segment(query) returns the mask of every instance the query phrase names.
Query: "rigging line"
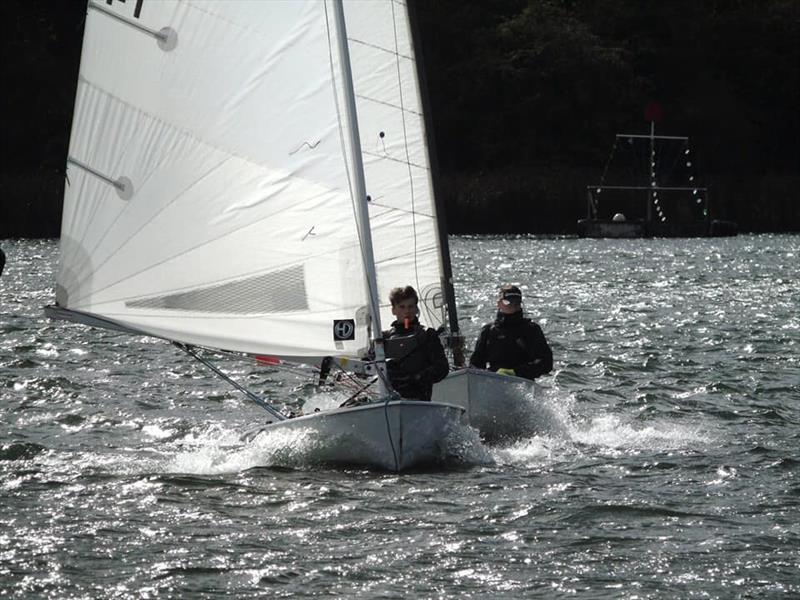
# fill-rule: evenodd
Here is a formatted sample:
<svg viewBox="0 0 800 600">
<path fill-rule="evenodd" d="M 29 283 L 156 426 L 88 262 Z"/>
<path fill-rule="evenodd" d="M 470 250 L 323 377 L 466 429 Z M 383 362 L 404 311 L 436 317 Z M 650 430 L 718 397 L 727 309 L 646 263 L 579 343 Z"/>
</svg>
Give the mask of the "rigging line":
<svg viewBox="0 0 800 600">
<path fill-rule="evenodd" d="M 361 385 L 357 391 L 353 393 L 342 403 L 338 406 L 344 406 L 350 401 L 373 385 L 378 379 L 377 375 L 370 380 L 370 381 L 363 385 Z"/>
<path fill-rule="evenodd" d="M 356 97 L 362 100 L 391 108 L 395 110 L 400 110 L 414 115 L 421 116 L 423 112 L 404 107 L 385 101 L 377 99 L 372 97 L 359 94 L 356 94 Z"/>
<path fill-rule="evenodd" d="M 349 382 L 354 384 L 358 386 L 362 386 L 361 382 L 356 379 L 355 376 L 346 370 L 340 365 L 336 364 L 341 374 L 345 376 L 349 379 Z"/>
<path fill-rule="evenodd" d="M 611 162 L 613 159 L 617 146 L 617 139 L 616 137 L 612 145 L 612 148 L 608 157 L 605 164 L 604 169 L 601 176 L 600 183 L 601 186 L 604 185 L 606 176 Z"/>
<path fill-rule="evenodd" d="M 636 183 L 644 185 L 649 183 L 649 168 L 644 165 L 649 165 L 649 149 L 645 151 L 648 157 L 646 163 L 644 158 L 642 156 L 639 145 L 632 143 L 630 149 L 633 155 L 632 164 L 627 166 L 627 171 Z M 642 181 L 641 177 L 645 177 L 645 181 Z"/>
<path fill-rule="evenodd" d="M 433 219 L 435 215 L 420 212 L 416 212 L 412 210 L 394 207 L 385 204 L 377 203 L 374 199 L 370 204 L 381 208 L 385 208 L 391 212 L 400 212 L 410 214 L 413 212 L 417 215 L 427 217 Z M 385 214 L 384 212 L 380 214 Z"/>
<path fill-rule="evenodd" d="M 398 89 L 401 112 L 400 111 L 403 131 L 403 137 L 406 159 L 411 200 L 412 227 L 414 243 L 414 248 L 413 252 L 416 289 L 420 290 L 418 255 L 415 199 L 413 174 L 410 165 L 411 161 L 408 146 L 408 136 L 403 94 L 402 77 L 400 63 L 398 44 L 397 23 L 397 17 L 394 2 L 391 3 L 392 13 L 392 19 L 395 49 L 395 62 L 397 73 Z"/>
<path fill-rule="evenodd" d="M 212 363 L 198 354 L 192 346 L 173 341 L 173 345 L 180 349 L 194 358 L 207 367 L 220 377 L 239 391 L 260 407 L 265 410 L 272 416 L 280 421 L 286 420 L 288 418 L 280 413 L 264 400 L 235 381 L 224 373 Z"/>
<path fill-rule="evenodd" d="M 390 392 L 384 400 L 384 413 L 387 430 L 387 434 L 395 463 L 395 471 L 399 471 L 399 465 L 397 453 L 392 435 L 391 434 L 391 426 L 388 411 L 389 402 L 392 400 L 402 399 L 396 391 L 392 387 L 388 377 L 388 373 L 381 370 L 382 369 L 377 369 L 377 377 L 383 380 L 383 383 Z"/>
<path fill-rule="evenodd" d="M 431 169 L 426 166 L 414 163 L 409 160 L 404 160 L 392 157 L 387 154 L 378 154 L 370 151 L 362 150 L 362 154 L 363 154 L 381 159 L 385 159 L 405 165 L 409 167 L 413 167 L 428 171 Z"/>
<path fill-rule="evenodd" d="M 316 365 L 291 361 L 285 361 L 282 358 L 278 364 L 263 364 L 264 367 L 282 369 L 304 375 L 308 375 L 309 370 L 314 377 L 320 370 Z M 259 355 L 223 349 L 215 349 L 214 351 L 219 354 L 230 356 L 240 359 L 245 358 L 255 358 L 258 363 L 258 357 L 264 355 Z"/>
<path fill-rule="evenodd" d="M 350 41 L 357 44 L 384 52 L 393 55 L 401 57 L 413 61 L 413 57 L 399 53 L 399 50 L 394 50 L 381 46 L 374 44 L 358 39 L 354 38 L 350 38 Z"/>
</svg>

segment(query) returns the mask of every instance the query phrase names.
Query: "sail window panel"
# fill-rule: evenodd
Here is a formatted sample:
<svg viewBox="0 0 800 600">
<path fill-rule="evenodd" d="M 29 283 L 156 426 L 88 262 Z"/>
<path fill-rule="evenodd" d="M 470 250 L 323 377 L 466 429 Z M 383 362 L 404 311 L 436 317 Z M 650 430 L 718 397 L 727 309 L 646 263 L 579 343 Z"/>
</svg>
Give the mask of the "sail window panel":
<svg viewBox="0 0 800 600">
<path fill-rule="evenodd" d="M 126 302 L 126 306 L 133 308 L 150 308 L 194 312 L 257 314 L 302 311 L 308 310 L 308 301 L 302 264 L 292 267 L 240 280 L 205 287 L 193 290 Z"/>
<path fill-rule="evenodd" d="M 187 289 L 173 285 L 177 292 L 124 301 L 124 307 L 134 314 L 141 313 L 141 309 L 179 310 L 197 313 L 244 314 L 292 313 L 304 312 L 311 316 L 318 313 L 338 312 L 341 318 L 354 318 L 354 314 L 364 302 L 365 290 L 358 248 L 347 248 L 336 254 L 308 257 L 303 262 L 293 266 L 243 278 L 232 278 L 222 282 L 202 283 L 193 288 Z M 156 267 L 148 274 L 148 278 L 167 280 L 163 268 Z M 105 300 L 99 297 L 97 308 L 103 303 L 114 304 L 116 299 Z M 194 261 L 187 261 L 187 268 L 197 270 Z"/>
<path fill-rule="evenodd" d="M 330 266 L 335 256 L 346 249 L 354 250 L 359 247 L 357 239 L 343 238 L 341 232 L 353 231 L 352 223 L 331 214 L 327 222 L 320 220 L 318 224 L 307 223 L 301 226 L 280 217 L 262 219 L 250 226 L 216 239 L 191 238 L 185 251 L 173 252 L 170 243 L 159 249 L 157 241 L 148 241 L 149 235 L 139 235 L 113 256 L 95 273 L 96 287 L 95 297 L 99 300 L 170 294 L 174 290 L 180 290 L 232 280 L 247 279 L 262 273 L 314 262 Z M 323 219 L 325 215 L 316 215 Z"/>
<path fill-rule="evenodd" d="M 270 273 L 242 280 L 209 285 L 163 297 L 128 300 L 94 298 L 83 310 L 138 330 L 170 339 L 234 351 L 276 354 L 286 356 L 359 355 L 367 345 L 366 321 L 363 317 L 366 293 L 359 248 L 344 248 L 339 253 L 310 258 L 299 268 Z M 334 342 L 331 329 L 335 319 L 356 319 L 356 342 Z M 160 268 L 154 268 L 143 278 L 145 282 L 170 280 Z M 187 265 L 187 269 L 198 270 L 198 265 Z M 231 252 L 225 257 L 238 256 L 239 252 Z"/>
</svg>

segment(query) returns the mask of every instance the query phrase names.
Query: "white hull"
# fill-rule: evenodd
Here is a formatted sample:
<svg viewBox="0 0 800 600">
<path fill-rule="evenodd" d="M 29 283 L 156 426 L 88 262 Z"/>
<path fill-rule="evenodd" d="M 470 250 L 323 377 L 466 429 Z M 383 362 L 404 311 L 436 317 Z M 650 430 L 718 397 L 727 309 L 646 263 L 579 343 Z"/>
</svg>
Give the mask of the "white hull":
<svg viewBox="0 0 800 600">
<path fill-rule="evenodd" d="M 246 436 L 251 439 L 257 435 L 277 436 L 288 435 L 288 439 L 301 435 L 309 441 L 309 458 L 314 462 L 325 464 L 363 466 L 397 472 L 420 466 L 441 463 L 446 456 L 447 436 L 464 422 L 464 408 L 454 405 L 431 402 L 397 400 L 386 402 L 379 402 L 354 407 L 333 409 L 265 425 L 250 431 Z"/>
<path fill-rule="evenodd" d="M 478 430 L 482 438 L 488 442 L 498 442 L 528 437 L 536 433 L 536 424 L 533 411 L 534 405 L 535 385 L 533 381 L 513 376 L 501 375 L 490 371 L 469 368 L 452 372 L 442 381 L 434 385 L 432 397 L 433 402 L 444 402 L 464 407 L 469 425 Z"/>
</svg>

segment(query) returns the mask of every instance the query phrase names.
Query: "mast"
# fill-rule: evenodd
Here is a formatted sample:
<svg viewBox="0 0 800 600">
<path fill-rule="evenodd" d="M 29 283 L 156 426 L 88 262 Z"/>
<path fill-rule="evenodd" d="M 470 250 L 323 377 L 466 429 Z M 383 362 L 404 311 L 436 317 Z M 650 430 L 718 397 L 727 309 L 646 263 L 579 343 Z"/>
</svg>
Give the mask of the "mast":
<svg viewBox="0 0 800 600">
<path fill-rule="evenodd" d="M 378 380 L 380 393 L 382 397 L 389 393 L 386 383 L 385 357 L 377 291 L 377 282 L 365 182 L 351 67 L 342 0 L 333 0 L 336 23 L 337 44 L 339 51 L 345 99 L 345 115 L 354 171 L 354 182 L 359 233 L 363 261 L 367 282 L 372 335 L 374 344 L 376 365 L 379 375 Z"/>
<path fill-rule="evenodd" d="M 465 362 L 463 352 L 463 339 L 460 334 L 455 297 L 446 221 L 446 213 L 442 197 L 436 148 L 431 119 L 430 103 L 428 93 L 427 80 L 424 69 L 422 43 L 420 38 L 416 4 L 410 1 L 406 3 L 409 19 L 409 26 L 415 59 L 423 117 L 430 169 L 431 183 L 433 190 L 437 229 L 440 251 L 440 260 L 443 278 L 442 287 L 446 303 L 450 330 L 449 340 L 455 366 L 463 366 Z"/>
</svg>

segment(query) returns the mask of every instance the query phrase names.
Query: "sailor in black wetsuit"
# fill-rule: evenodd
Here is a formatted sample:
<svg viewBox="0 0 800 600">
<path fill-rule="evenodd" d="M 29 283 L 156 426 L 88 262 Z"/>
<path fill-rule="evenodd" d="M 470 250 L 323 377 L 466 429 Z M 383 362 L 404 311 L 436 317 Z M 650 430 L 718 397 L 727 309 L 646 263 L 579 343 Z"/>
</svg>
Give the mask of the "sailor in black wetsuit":
<svg viewBox="0 0 800 600">
<path fill-rule="evenodd" d="M 501 288 L 498 304 L 498 312 L 495 321 L 483 327 L 470 360 L 470 366 L 482 369 L 488 368 L 492 371 L 514 375 L 532 380 L 551 371 L 553 366 L 552 352 L 539 325 L 524 317 L 521 306 L 522 296 L 519 287 L 508 285 Z"/>
<path fill-rule="evenodd" d="M 410 285 L 403 288 L 394 288 L 390 293 L 393 315 L 398 319 L 392 323 L 391 329 L 383 333 L 385 354 L 387 361 L 387 371 L 392 388 L 403 398 L 430 401 L 433 384 L 443 379 L 449 373 L 449 365 L 443 348 L 435 330 L 424 327 L 418 321 L 418 297 L 416 291 Z"/>
</svg>

